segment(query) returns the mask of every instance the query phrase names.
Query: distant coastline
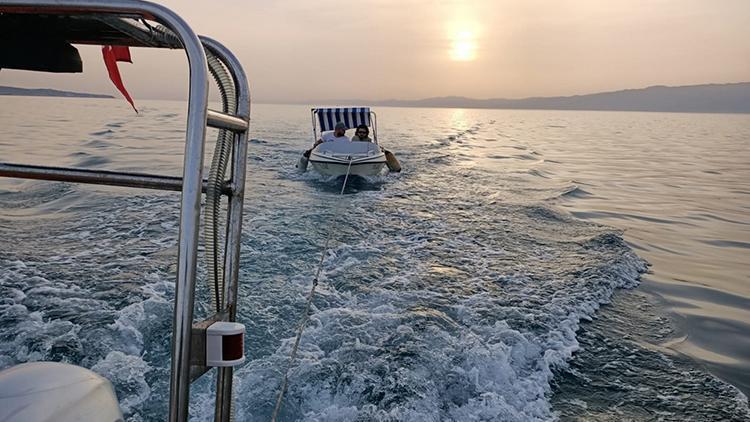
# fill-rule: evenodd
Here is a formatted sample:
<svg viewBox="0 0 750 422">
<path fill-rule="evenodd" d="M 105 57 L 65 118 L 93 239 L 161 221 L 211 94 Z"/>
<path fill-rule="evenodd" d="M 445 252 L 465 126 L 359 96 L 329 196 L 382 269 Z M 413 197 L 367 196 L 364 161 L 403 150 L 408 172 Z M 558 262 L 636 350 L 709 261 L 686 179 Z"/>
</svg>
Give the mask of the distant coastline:
<svg viewBox="0 0 750 422">
<path fill-rule="evenodd" d="M 402 100 L 392 99 L 379 101 L 359 99 L 329 100 L 317 103 L 343 105 L 359 105 L 405 107 L 469 108 L 492 109 L 587 110 L 598 111 L 692 112 L 699 113 L 750 113 L 750 81 L 740 83 L 712 84 L 681 86 L 654 86 L 638 89 L 630 89 L 581 95 L 550 97 L 534 97 L 518 99 L 495 98 L 491 99 L 476 99 L 457 96 L 428 98 L 416 100 Z"/>
<path fill-rule="evenodd" d="M 113 96 L 101 94 L 85 93 L 65 91 L 50 89 L 36 89 L 20 88 L 4 86 L 0 86 L 0 95 L 13 96 L 47 96 L 52 97 L 85 98 L 114 98 Z"/>
<path fill-rule="evenodd" d="M 750 82 L 737 83 L 678 86 L 653 86 L 637 89 L 631 89 L 570 96 L 544 97 L 533 97 L 517 99 L 494 98 L 486 99 L 477 99 L 459 96 L 437 97 L 413 100 L 390 99 L 386 100 L 346 99 L 315 101 L 296 101 L 290 102 L 260 101 L 266 103 L 332 105 L 406 107 L 445 108 L 510 109 L 543 110 L 620 111 L 718 113 L 750 113 Z M 0 86 L 0 95 L 19 96 L 43 96 L 77 98 L 115 98 L 110 95 L 64 91 L 52 89 L 31 89 Z"/>
</svg>

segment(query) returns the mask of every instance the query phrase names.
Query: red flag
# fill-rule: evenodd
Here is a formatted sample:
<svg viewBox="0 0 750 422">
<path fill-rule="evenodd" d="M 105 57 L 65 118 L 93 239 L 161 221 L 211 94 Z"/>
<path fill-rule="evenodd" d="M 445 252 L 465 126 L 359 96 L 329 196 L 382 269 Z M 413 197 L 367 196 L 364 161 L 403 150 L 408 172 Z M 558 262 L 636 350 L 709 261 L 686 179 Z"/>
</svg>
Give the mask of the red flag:
<svg viewBox="0 0 750 422">
<path fill-rule="evenodd" d="M 103 46 L 102 48 L 103 58 L 111 80 L 118 90 L 122 93 L 126 100 L 130 103 L 134 110 L 138 113 L 133 101 L 123 84 L 117 64 L 118 61 L 133 63 L 132 62 L 128 46 Z"/>
</svg>

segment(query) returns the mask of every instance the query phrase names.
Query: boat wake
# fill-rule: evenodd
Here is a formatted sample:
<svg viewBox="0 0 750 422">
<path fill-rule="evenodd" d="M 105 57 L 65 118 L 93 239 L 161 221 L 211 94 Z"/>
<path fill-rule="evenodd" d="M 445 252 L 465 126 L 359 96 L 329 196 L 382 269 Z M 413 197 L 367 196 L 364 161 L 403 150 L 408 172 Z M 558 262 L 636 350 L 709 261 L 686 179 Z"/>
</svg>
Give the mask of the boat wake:
<svg viewBox="0 0 750 422">
<path fill-rule="evenodd" d="M 455 208 L 413 197 L 407 199 L 385 193 L 394 211 L 374 214 L 370 200 L 352 196 L 349 217 L 339 228 L 340 232 L 354 234 L 358 241 L 343 241 L 325 258 L 325 271 L 310 322 L 302 338 L 297 365 L 292 368 L 282 420 L 301 420 L 547 420 L 555 417 L 549 399 L 554 368 L 564 365 L 578 345 L 575 333 L 581 320 L 591 318 L 600 304 L 607 302 L 616 288 L 634 286 L 645 265 L 615 233 L 541 207 L 502 206 L 467 196 L 457 197 Z M 283 322 L 302 305 L 310 280 L 297 275 L 285 290 L 259 292 L 263 277 L 247 288 L 248 301 L 264 312 L 247 318 L 262 322 L 255 330 L 275 333 L 275 339 L 264 338 L 261 355 L 236 373 L 241 382 L 237 394 L 245 399 L 237 415 L 246 420 L 262 420 L 270 414 L 291 347 L 294 320 Z M 379 228 L 377 233 L 358 233 L 357 223 Z M 300 259 L 289 255 L 289 266 L 305 266 Z M 309 217 L 312 225 L 329 217 L 325 214 Z M 258 252 L 256 262 L 265 262 L 269 255 Z M 256 233 L 261 239 L 272 233 Z"/>
</svg>

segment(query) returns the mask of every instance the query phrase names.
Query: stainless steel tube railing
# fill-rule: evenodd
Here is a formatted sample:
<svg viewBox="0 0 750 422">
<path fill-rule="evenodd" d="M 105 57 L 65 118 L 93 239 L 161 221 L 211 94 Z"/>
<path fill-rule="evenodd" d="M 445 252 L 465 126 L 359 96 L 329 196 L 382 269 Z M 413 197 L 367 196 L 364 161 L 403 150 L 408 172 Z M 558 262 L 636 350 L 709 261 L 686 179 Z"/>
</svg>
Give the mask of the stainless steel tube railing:
<svg viewBox="0 0 750 422">
<path fill-rule="evenodd" d="M 247 132 L 235 133 L 233 141 L 233 157 L 230 180 L 233 194 L 229 197 L 227 236 L 226 240 L 224 270 L 225 290 L 223 294 L 226 300 L 230 321 L 235 321 L 237 313 L 237 300 L 239 269 L 239 257 L 242 228 L 247 148 Z M 219 43 L 209 37 L 201 37 L 202 41 L 207 48 L 225 64 L 233 79 L 237 98 L 237 115 L 249 122 L 250 104 L 250 92 L 245 73 L 239 61 L 234 54 Z M 229 422 L 231 418 L 232 386 L 233 367 L 225 367 L 218 369 L 216 396 L 216 403 L 215 422 Z"/>
<path fill-rule="evenodd" d="M 189 399 L 191 338 L 199 231 L 200 199 L 203 183 L 202 177 L 207 116 L 208 72 L 204 50 L 197 36 L 183 19 L 163 6 L 138 0 L 112 0 L 105 2 L 94 0 L 2 0 L 0 4 L 5 8 L 17 8 L 25 13 L 76 14 L 100 13 L 107 14 L 135 14 L 156 21 L 170 29 L 175 35 L 184 49 L 189 63 L 189 97 L 183 172 L 181 191 L 177 277 L 175 291 L 171 365 L 169 421 L 187 421 Z"/>
<path fill-rule="evenodd" d="M 18 164 L 0 163 L 0 176 L 181 191 L 177 277 L 175 291 L 171 363 L 169 421 L 187 421 L 191 371 L 191 343 L 200 217 L 200 197 L 208 185 L 202 178 L 206 126 L 224 128 L 234 132 L 231 177 L 222 190 L 229 198 L 224 274 L 227 309 L 220 311 L 221 318 L 236 319 L 240 244 L 244 195 L 250 98 L 248 83 L 242 67 L 236 57 L 226 48 L 210 38 L 199 39 L 185 21 L 163 6 L 139 0 L 111 0 L 104 2 L 97 0 L 0 0 L 0 6 L 15 13 L 41 13 L 79 15 L 94 14 L 140 16 L 159 23 L 170 30 L 186 52 L 190 71 L 186 139 L 182 177 L 176 177 L 112 171 L 37 166 Z M 238 104 L 236 116 L 207 109 L 208 73 L 205 53 L 201 41 L 225 64 L 233 79 Z M 215 420 L 225 422 L 231 418 L 232 368 L 221 368 L 217 377 L 217 395 Z"/>
<path fill-rule="evenodd" d="M 245 132 L 248 128 L 248 122 L 239 117 L 212 110 L 208 110 L 207 119 L 207 123 L 209 127 L 224 129 L 236 132 Z"/>
<path fill-rule="evenodd" d="M 113 171 L 54 167 L 6 163 L 0 163 L 0 177 L 24 178 L 29 179 L 76 183 L 93 184 L 158 190 L 181 191 L 183 183 L 181 177 Z M 231 194 L 231 186 L 227 185 L 222 189 L 222 194 Z M 207 181 L 203 180 L 201 190 L 204 194 L 207 189 Z"/>
</svg>

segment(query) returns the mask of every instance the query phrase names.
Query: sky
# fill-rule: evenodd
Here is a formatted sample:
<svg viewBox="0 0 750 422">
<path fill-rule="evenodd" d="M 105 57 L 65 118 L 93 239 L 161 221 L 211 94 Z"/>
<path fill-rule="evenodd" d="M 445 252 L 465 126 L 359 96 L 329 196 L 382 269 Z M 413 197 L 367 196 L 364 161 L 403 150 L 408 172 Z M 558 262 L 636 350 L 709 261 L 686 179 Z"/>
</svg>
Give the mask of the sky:
<svg viewBox="0 0 750 422">
<path fill-rule="evenodd" d="M 516 98 L 581 94 L 658 85 L 683 85 L 750 81 L 750 0 L 353 0 L 345 1 L 323 0 L 216 0 L 210 1 L 174 0 L 160 2 L 181 15 L 197 32 L 221 41 L 239 57 L 249 77 L 254 102 L 313 102 L 334 99 L 415 99 L 443 96 L 463 96 L 477 98 Z M 187 64 L 183 52 L 140 48 L 132 50 L 134 64 L 119 64 L 126 85 L 135 99 L 184 99 L 187 91 Z M 66 75 L 0 70 L 0 85 L 36 88 L 49 88 L 119 95 L 108 79 L 99 47 L 79 46 L 85 67 L 83 74 Z"/>
</svg>

